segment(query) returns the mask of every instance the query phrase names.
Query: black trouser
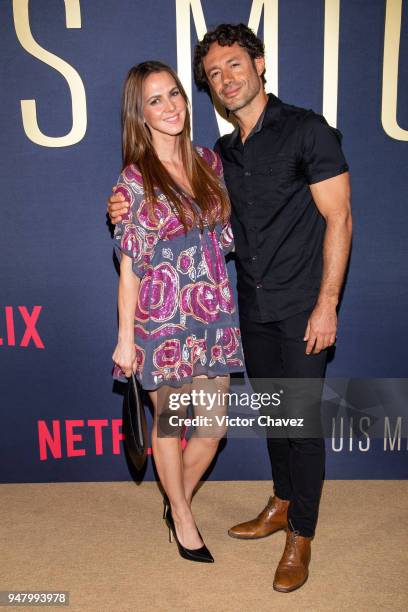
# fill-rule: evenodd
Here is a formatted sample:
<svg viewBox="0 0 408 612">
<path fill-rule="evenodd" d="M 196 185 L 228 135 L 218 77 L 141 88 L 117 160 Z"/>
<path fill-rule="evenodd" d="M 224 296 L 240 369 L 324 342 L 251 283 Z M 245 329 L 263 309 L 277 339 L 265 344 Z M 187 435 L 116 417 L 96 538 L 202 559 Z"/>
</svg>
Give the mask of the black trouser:
<svg viewBox="0 0 408 612">
<path fill-rule="evenodd" d="M 289 528 L 298 530 L 302 536 L 313 536 L 317 522 L 318 510 L 324 473 L 325 459 L 325 446 L 323 437 L 273 437 L 268 432 L 268 448 L 271 462 L 275 494 L 282 499 L 290 500 L 288 514 Z M 247 372 L 250 379 L 297 378 L 323 379 L 327 360 L 327 350 L 315 355 L 305 355 L 306 342 L 303 340 L 310 311 L 306 311 L 278 322 L 258 323 L 241 318 L 241 331 Z"/>
</svg>

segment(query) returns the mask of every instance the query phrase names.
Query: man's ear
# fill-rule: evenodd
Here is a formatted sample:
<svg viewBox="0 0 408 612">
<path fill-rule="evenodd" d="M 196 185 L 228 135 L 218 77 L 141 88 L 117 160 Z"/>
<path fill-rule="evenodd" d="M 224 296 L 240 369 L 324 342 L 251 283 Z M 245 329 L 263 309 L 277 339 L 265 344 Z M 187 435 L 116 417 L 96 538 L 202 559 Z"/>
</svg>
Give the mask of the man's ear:
<svg viewBox="0 0 408 612">
<path fill-rule="evenodd" d="M 263 75 L 265 71 L 265 58 L 261 56 L 254 58 L 254 61 L 258 76 L 262 77 L 262 73 Z"/>
</svg>

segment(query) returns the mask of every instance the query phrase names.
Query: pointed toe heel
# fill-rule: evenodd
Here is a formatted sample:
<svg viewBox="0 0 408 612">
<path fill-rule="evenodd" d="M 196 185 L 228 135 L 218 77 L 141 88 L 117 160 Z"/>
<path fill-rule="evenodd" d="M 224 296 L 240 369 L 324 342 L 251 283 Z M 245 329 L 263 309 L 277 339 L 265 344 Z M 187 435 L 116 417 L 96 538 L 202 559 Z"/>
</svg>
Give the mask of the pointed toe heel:
<svg viewBox="0 0 408 612">
<path fill-rule="evenodd" d="M 170 543 L 173 539 L 176 541 L 178 549 L 180 556 L 187 560 L 198 562 L 213 563 L 214 559 L 207 547 L 203 543 L 203 546 L 197 549 L 189 549 L 183 546 L 179 540 L 176 531 L 174 521 L 172 515 L 170 506 L 168 506 L 165 513 L 165 517 L 166 523 L 169 529 L 169 537 Z"/>
</svg>

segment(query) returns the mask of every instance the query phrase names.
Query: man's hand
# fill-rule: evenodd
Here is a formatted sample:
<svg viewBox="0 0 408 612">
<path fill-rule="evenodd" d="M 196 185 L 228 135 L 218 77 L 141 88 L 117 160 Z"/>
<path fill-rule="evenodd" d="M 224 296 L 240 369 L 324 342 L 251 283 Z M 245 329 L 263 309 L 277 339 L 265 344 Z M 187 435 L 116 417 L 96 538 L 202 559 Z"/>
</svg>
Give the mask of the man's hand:
<svg viewBox="0 0 408 612">
<path fill-rule="evenodd" d="M 116 187 L 113 187 L 113 192 L 107 202 L 107 211 L 109 215 L 111 223 L 115 225 L 117 223 L 123 219 L 121 215 L 125 215 L 128 211 L 130 204 L 128 201 L 126 201 L 122 193 L 115 194 Z"/>
<path fill-rule="evenodd" d="M 331 305 L 321 305 L 317 304 L 309 318 L 304 339 L 307 343 L 306 348 L 306 354 L 317 354 L 328 347 L 334 344 L 336 339 L 337 319 L 336 308 Z"/>
</svg>

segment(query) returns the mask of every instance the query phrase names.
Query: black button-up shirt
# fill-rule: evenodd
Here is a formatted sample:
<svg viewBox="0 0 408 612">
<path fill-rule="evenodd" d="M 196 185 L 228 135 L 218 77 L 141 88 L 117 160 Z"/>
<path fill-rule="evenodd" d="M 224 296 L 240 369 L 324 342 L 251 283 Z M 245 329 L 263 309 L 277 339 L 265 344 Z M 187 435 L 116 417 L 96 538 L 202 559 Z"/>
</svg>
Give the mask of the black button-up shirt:
<svg viewBox="0 0 408 612">
<path fill-rule="evenodd" d="M 313 112 L 286 104 L 270 93 L 269 100 L 254 129 L 243 144 L 241 140 L 239 128 L 218 140 L 214 148 L 222 157 L 225 179 L 232 205 L 231 223 L 235 239 L 238 296 L 240 316 L 262 322 L 281 320 L 313 307 L 316 301 L 322 277 L 323 245 L 325 221 L 313 200 L 309 185 L 349 171 L 341 147 L 341 132 L 328 125 L 324 117 Z"/>
</svg>

